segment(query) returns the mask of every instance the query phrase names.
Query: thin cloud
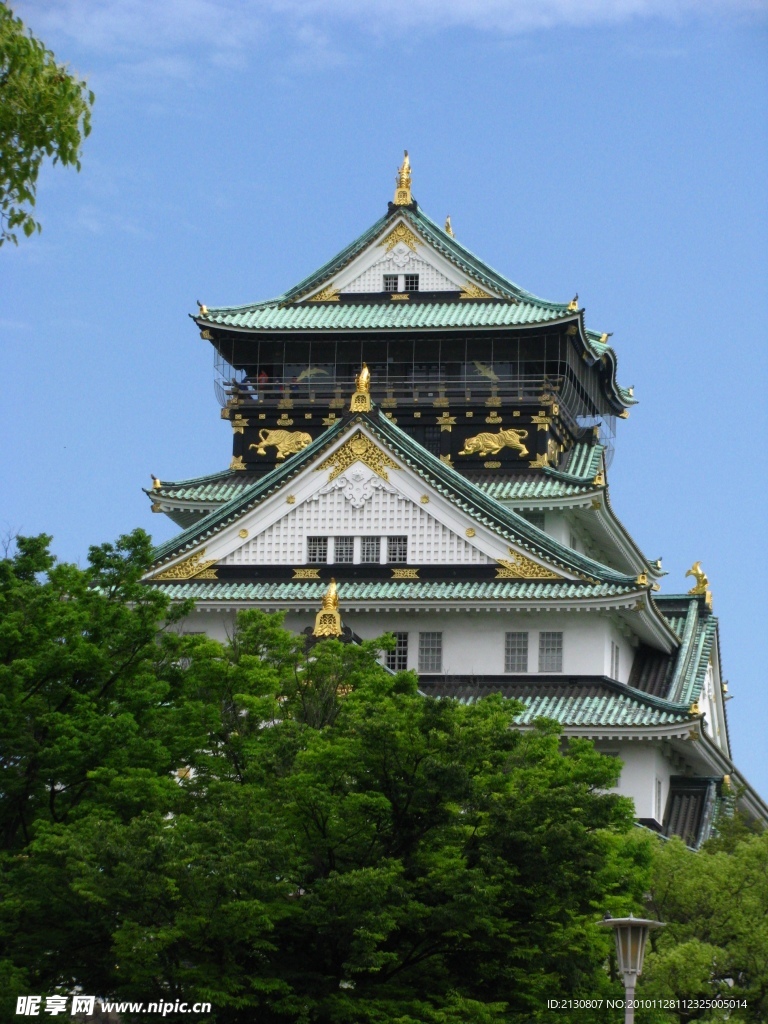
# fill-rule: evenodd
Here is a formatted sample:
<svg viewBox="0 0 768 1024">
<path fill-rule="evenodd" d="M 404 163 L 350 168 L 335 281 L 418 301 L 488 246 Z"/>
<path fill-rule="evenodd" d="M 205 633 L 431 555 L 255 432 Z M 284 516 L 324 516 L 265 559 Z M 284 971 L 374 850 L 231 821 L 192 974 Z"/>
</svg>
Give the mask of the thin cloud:
<svg viewBox="0 0 768 1024">
<path fill-rule="evenodd" d="M 515 35 L 558 28 L 609 25 L 646 20 L 680 21 L 713 17 L 729 20 L 768 13 L 768 0 L 411 0 L 401 3 L 374 4 L 351 0 L 123 0 L 18 0 L 16 10 L 44 40 L 68 39 L 75 51 L 98 60 L 108 59 L 123 72 L 131 70 L 138 77 L 178 79 L 193 78 L 201 64 L 242 69 L 257 50 L 263 52 L 268 41 L 280 48 L 293 66 L 313 70 L 336 66 L 347 60 L 334 27 L 343 23 L 380 40 L 413 28 L 432 33 L 460 29 Z"/>
</svg>

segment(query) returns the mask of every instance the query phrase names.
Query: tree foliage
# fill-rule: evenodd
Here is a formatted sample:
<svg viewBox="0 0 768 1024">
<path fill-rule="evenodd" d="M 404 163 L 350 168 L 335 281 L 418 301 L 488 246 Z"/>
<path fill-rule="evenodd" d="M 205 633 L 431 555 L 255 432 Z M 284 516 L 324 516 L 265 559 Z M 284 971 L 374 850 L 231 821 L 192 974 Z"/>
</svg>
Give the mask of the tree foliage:
<svg viewBox="0 0 768 1024">
<path fill-rule="evenodd" d="M 28 236 L 41 227 L 30 211 L 35 204 L 38 174 L 44 158 L 52 157 L 54 162 L 80 167 L 81 142 L 91 131 L 91 112 L 94 96 L 85 83 L 56 61 L 55 55 L 30 33 L 4 2 L 0 2 L 0 246 L 7 241 L 17 242 L 17 228 Z"/>
<path fill-rule="evenodd" d="M 0 990 L 11 994 L 83 991 L 119 999 L 209 1000 L 216 1024 L 307 1022 L 322 1024 L 456 1024 L 585 1019 L 546 1011 L 546 999 L 622 992 L 604 971 L 610 938 L 595 925 L 603 912 L 638 910 L 647 881 L 648 843 L 632 825 L 631 803 L 606 791 L 616 782 L 617 763 L 581 740 L 566 745 L 551 722 L 524 733 L 513 728 L 518 705 L 495 696 L 471 705 L 422 698 L 411 673 L 389 674 L 377 661 L 381 644 L 346 645 L 326 640 L 307 653 L 301 640 L 283 630 L 280 617 L 245 612 L 230 644 L 180 634 L 175 624 L 188 608 L 170 611 L 164 598 L 139 582 L 149 559 L 148 538 L 140 532 L 92 551 L 87 570 L 53 563 L 44 538 L 20 540 L 17 554 L 0 565 L 0 755 L 4 782 L 0 814 Z"/>
<path fill-rule="evenodd" d="M 737 818 L 734 824 L 724 823 L 720 839 L 707 843 L 701 852 L 693 852 L 676 839 L 660 846 L 655 852 L 650 911 L 667 926 L 654 937 L 654 950 L 648 956 L 642 984 L 643 995 L 666 999 L 739 1001 L 746 1004 L 730 1009 L 682 1007 L 659 1018 L 668 1021 L 722 1021 L 759 1023 L 768 1020 L 768 832 L 757 833 Z"/>
</svg>

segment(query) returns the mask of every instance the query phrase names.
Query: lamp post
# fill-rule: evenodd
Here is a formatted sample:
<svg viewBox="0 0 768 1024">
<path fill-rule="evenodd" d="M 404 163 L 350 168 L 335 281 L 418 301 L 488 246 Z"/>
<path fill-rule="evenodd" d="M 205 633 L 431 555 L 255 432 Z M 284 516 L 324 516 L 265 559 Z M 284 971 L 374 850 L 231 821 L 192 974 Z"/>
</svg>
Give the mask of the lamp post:
<svg viewBox="0 0 768 1024">
<path fill-rule="evenodd" d="M 612 928 L 614 932 L 619 969 L 622 974 L 625 991 L 625 1024 L 634 1024 L 634 1000 L 636 981 L 642 970 L 646 942 L 651 929 L 664 927 L 663 923 L 647 919 L 637 919 L 631 916 L 617 919 L 607 917 L 600 923 L 602 927 Z"/>
</svg>

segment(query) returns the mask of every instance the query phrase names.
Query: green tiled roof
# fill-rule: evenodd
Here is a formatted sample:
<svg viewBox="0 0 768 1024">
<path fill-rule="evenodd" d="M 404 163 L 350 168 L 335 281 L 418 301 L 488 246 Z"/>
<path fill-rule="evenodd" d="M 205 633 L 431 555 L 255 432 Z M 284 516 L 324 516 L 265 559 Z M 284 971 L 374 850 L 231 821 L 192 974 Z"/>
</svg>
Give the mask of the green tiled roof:
<svg viewBox="0 0 768 1024">
<path fill-rule="evenodd" d="M 530 581 L 515 579 L 485 581 L 424 581 L 420 580 L 342 581 L 337 584 L 341 604 L 362 601 L 439 601 L 454 602 L 464 600 L 478 601 L 529 600 L 585 600 L 629 594 L 638 589 L 633 585 L 605 584 L 565 581 Z M 224 601 L 253 601 L 297 604 L 303 602 L 316 609 L 327 589 L 328 581 L 220 581 L 192 579 L 186 582 L 162 582 L 155 585 L 174 600 L 197 599 Z"/>
<path fill-rule="evenodd" d="M 356 304 L 335 302 L 303 304 L 262 304 L 232 309 L 209 310 L 206 323 L 264 331 L 281 330 L 285 331 L 402 330 L 441 328 L 503 327 L 542 323 L 569 318 L 570 314 L 554 309 L 529 303 L 486 302 L 481 300 L 445 302 L 388 301 Z"/>
<path fill-rule="evenodd" d="M 225 470 L 218 473 L 180 481 L 164 481 L 160 488 L 145 489 L 145 493 L 154 499 L 171 499 L 200 502 L 211 504 L 220 504 L 227 501 L 244 490 L 252 482 L 241 472 Z"/>
<path fill-rule="evenodd" d="M 473 483 L 491 497 L 501 502 L 513 502 L 517 500 L 554 498 L 555 499 L 584 493 L 592 488 L 583 483 L 579 484 L 571 483 L 539 473 L 538 474 L 502 479 L 490 474 L 471 478 Z"/>
<path fill-rule="evenodd" d="M 594 490 L 594 477 L 601 468 L 604 445 L 583 443 L 575 444 L 562 471 L 548 467 L 533 475 L 502 479 L 490 474 L 473 478 L 473 483 L 496 500 L 507 502 L 530 499 L 559 498 Z"/>
<path fill-rule="evenodd" d="M 717 620 L 705 606 L 701 597 L 687 595 L 658 595 L 655 602 L 680 638 L 681 644 L 667 694 L 669 699 L 689 705 L 698 699 L 703 686 L 713 646 L 717 636 Z"/>
<path fill-rule="evenodd" d="M 414 209 L 401 207 L 384 215 L 344 250 L 312 274 L 281 296 L 282 301 L 295 301 L 319 287 L 346 265 L 385 230 L 395 214 L 403 216 L 418 233 L 449 261 L 464 273 L 514 302 L 526 302 L 566 313 L 568 303 L 554 303 L 541 299 L 512 282 L 496 271 L 441 228 L 418 207 Z"/>
<path fill-rule="evenodd" d="M 189 529 L 155 550 L 155 561 L 159 562 L 198 545 L 231 523 L 245 511 L 253 507 L 307 465 L 341 433 L 358 422 L 364 422 L 380 441 L 407 464 L 412 470 L 474 519 L 486 525 L 507 540 L 569 572 L 585 575 L 595 582 L 617 584 L 638 589 L 634 577 L 620 573 L 560 543 L 486 494 L 459 473 L 428 451 L 375 408 L 371 414 L 340 418 L 303 450 L 267 475 L 261 478 Z"/>
<path fill-rule="evenodd" d="M 650 697 L 617 683 L 599 682 L 570 685 L 549 682 L 471 683 L 453 684 L 449 681 L 434 684 L 422 679 L 421 688 L 423 692 L 437 696 L 458 698 L 462 703 L 470 704 L 491 693 L 499 692 L 524 704 L 525 710 L 517 721 L 522 725 L 529 725 L 539 718 L 550 718 L 567 727 L 644 727 L 679 723 L 691 718 L 687 707 Z"/>
<path fill-rule="evenodd" d="M 616 382 L 616 356 L 612 347 L 600 340 L 603 335 L 585 328 L 582 310 L 570 310 L 568 304 L 544 300 L 521 288 L 490 267 L 444 231 L 418 208 L 401 207 L 390 211 L 332 259 L 297 285 L 274 299 L 237 306 L 212 306 L 194 318 L 201 327 L 217 326 L 252 331 L 312 331 L 409 330 L 511 327 L 559 322 L 574 324 L 585 357 L 590 364 L 606 363 L 607 388 L 619 410 L 635 403 L 634 396 Z M 402 216 L 424 240 L 469 278 L 502 297 L 496 300 L 394 301 L 383 295 L 380 302 L 359 303 L 344 301 L 299 303 L 329 281 L 353 259 L 387 230 L 395 215 Z"/>
</svg>

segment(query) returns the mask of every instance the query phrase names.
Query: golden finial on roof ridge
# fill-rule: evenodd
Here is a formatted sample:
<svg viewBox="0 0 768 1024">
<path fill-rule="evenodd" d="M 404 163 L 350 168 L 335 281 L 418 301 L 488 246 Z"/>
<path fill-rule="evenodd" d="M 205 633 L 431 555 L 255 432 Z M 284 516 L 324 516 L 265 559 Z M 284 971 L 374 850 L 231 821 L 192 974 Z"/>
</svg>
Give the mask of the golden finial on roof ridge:
<svg viewBox="0 0 768 1024">
<path fill-rule="evenodd" d="M 161 489 L 162 485 L 161 481 L 154 474 L 150 474 L 153 482 L 152 485 L 153 490 L 157 490 Z"/>
<path fill-rule="evenodd" d="M 338 610 L 338 592 L 335 578 L 331 578 L 329 585 L 322 599 L 322 609 L 326 611 L 333 611 Z"/>
<path fill-rule="evenodd" d="M 454 232 L 452 228 L 450 215 L 451 214 L 447 215 L 444 227 L 444 232 L 453 238 L 455 237 Z"/>
<path fill-rule="evenodd" d="M 206 316 L 208 313 L 208 309 L 206 305 L 202 303 L 198 300 L 196 300 L 199 308 L 199 316 Z"/>
<path fill-rule="evenodd" d="M 402 165 L 398 169 L 396 177 L 396 187 L 393 201 L 395 206 L 408 206 L 412 203 L 411 190 L 411 168 L 408 151 L 404 149 L 404 159 Z"/>
<path fill-rule="evenodd" d="M 570 311 L 575 311 L 579 309 L 578 303 L 579 299 L 578 292 L 574 297 L 568 305 L 567 310 Z"/>
<path fill-rule="evenodd" d="M 696 581 L 694 586 L 687 594 L 691 596 L 704 596 L 706 605 L 711 608 L 712 604 L 712 593 L 709 587 L 709 581 L 707 575 L 703 572 L 700 561 L 696 561 L 690 569 L 686 572 L 685 577 L 692 576 Z"/>
<path fill-rule="evenodd" d="M 342 635 L 341 619 L 338 609 L 338 593 L 335 578 L 331 578 L 329 585 L 322 599 L 321 610 L 317 613 L 313 636 L 318 637 L 337 637 Z"/>
<path fill-rule="evenodd" d="M 363 362 L 360 372 L 355 378 L 356 389 L 352 397 L 350 407 L 350 412 L 369 412 L 372 406 L 370 394 L 370 372 L 365 362 Z"/>
</svg>

